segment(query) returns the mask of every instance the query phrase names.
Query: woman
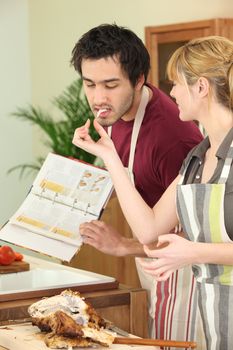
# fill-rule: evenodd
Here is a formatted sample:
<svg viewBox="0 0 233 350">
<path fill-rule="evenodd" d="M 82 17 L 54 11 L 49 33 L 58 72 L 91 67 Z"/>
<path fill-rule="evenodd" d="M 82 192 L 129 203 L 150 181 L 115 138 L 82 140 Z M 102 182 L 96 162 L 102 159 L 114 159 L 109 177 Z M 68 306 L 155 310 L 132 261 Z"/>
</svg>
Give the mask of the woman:
<svg viewBox="0 0 233 350">
<path fill-rule="evenodd" d="M 208 350 L 218 349 L 225 350 L 233 348 L 233 243 L 233 218 L 231 214 L 233 204 L 233 42 L 225 38 L 214 36 L 193 40 L 176 50 L 168 64 L 168 77 L 174 83 L 170 94 L 176 99 L 180 112 L 180 117 L 182 121 L 197 120 L 204 128 L 208 137 L 192 150 L 186 159 L 178 176 L 168 188 L 154 208 L 150 209 L 144 202 L 131 184 L 122 165 L 111 141 L 102 127 L 94 120 L 94 125 L 100 136 L 100 140 L 96 143 L 88 136 L 89 121 L 82 127 L 76 130 L 73 142 L 78 146 L 102 158 L 112 177 L 121 206 L 128 222 L 138 238 L 145 246 L 145 251 L 148 256 L 156 259 L 149 262 L 141 260 L 141 264 L 147 272 L 153 275 L 160 281 L 166 280 L 173 271 L 187 265 L 192 265 L 194 274 L 197 280 L 199 304 Z M 183 230 L 183 235 L 166 234 L 179 223 Z M 147 245 L 158 239 L 157 249 L 150 250 Z"/>
</svg>

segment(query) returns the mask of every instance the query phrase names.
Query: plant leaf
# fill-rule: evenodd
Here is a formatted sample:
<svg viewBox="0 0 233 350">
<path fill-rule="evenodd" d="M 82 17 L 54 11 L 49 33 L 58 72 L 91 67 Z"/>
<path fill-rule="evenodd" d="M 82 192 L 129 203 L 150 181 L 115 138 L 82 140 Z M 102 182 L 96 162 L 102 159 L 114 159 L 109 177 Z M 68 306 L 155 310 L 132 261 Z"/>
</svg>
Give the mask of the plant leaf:
<svg viewBox="0 0 233 350">
<path fill-rule="evenodd" d="M 47 146 L 48 150 L 63 156 L 77 158 L 86 162 L 93 164 L 96 157 L 73 145 L 72 140 L 75 129 L 85 123 L 87 119 L 93 120 L 94 117 L 89 106 L 86 98 L 83 92 L 82 83 L 82 79 L 77 79 L 71 84 L 57 97 L 52 100 L 52 103 L 59 112 L 59 119 L 51 115 L 47 112 L 38 107 L 30 105 L 24 108 L 20 107 L 14 112 L 11 115 L 23 121 L 25 121 L 38 127 L 44 134 L 44 144 Z M 43 163 L 41 158 L 34 164 L 26 164 L 18 165 L 9 169 L 8 174 L 16 170 L 20 170 L 20 177 L 22 177 L 29 172 L 38 171 Z M 92 125 L 89 133 L 94 140 L 98 140 L 98 135 Z"/>
</svg>

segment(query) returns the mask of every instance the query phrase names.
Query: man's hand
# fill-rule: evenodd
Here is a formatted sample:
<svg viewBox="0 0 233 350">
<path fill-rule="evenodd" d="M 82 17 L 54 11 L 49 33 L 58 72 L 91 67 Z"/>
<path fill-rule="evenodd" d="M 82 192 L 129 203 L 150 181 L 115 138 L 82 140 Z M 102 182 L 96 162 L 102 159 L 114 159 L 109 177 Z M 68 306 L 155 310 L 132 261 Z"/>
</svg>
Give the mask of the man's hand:
<svg viewBox="0 0 233 350">
<path fill-rule="evenodd" d="M 137 240 L 124 237 L 115 229 L 112 226 L 108 225 L 102 221 L 94 220 L 93 221 L 80 224 L 80 233 L 83 238 L 84 243 L 89 244 L 103 253 L 115 256 L 129 256 L 127 255 L 136 256 L 145 256 L 142 244 L 140 244 Z"/>
<path fill-rule="evenodd" d="M 124 246 L 124 237 L 117 232 L 112 226 L 108 225 L 102 221 L 94 220 L 93 221 L 84 223 L 80 225 L 80 233 L 83 238 L 84 243 L 88 244 L 94 247 L 100 251 L 107 254 L 115 256 L 122 256 L 121 250 Z"/>
</svg>

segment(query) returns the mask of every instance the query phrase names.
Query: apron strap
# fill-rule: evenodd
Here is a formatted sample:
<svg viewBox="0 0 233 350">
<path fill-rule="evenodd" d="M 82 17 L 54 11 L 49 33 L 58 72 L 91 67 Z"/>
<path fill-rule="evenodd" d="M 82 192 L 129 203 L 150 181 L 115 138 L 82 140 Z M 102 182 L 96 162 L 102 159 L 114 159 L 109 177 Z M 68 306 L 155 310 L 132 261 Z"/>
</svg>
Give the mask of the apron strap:
<svg viewBox="0 0 233 350">
<path fill-rule="evenodd" d="M 143 86 L 142 96 L 141 99 L 140 104 L 137 111 L 134 122 L 133 129 L 131 137 L 130 153 L 129 157 L 129 161 L 128 165 L 129 171 L 133 173 L 133 167 L 135 152 L 138 137 L 141 125 L 143 121 L 144 116 L 146 107 L 149 100 L 149 91 L 147 87 Z"/>
<path fill-rule="evenodd" d="M 224 183 L 226 182 L 229 175 L 230 169 L 231 169 L 231 165 L 233 160 L 233 140 L 228 151 L 227 156 L 224 163 L 221 173 L 218 183 Z"/>
<path fill-rule="evenodd" d="M 143 86 L 141 100 L 137 111 L 135 116 L 132 133 L 131 137 L 130 150 L 128 166 L 128 171 L 131 175 L 130 177 L 132 182 L 134 183 L 133 176 L 133 167 L 135 152 L 138 137 L 141 125 L 143 121 L 145 110 L 149 100 L 149 90 L 150 89 L 145 86 Z M 112 130 L 112 126 L 108 126 L 107 131 L 110 138 L 111 136 Z"/>
</svg>

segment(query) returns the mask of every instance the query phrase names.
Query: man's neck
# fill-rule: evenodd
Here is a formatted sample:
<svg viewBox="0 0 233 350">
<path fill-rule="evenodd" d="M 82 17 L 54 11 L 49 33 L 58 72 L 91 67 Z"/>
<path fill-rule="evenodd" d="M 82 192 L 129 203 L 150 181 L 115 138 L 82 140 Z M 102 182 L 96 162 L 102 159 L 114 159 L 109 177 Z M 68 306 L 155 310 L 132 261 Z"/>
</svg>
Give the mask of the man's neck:
<svg viewBox="0 0 233 350">
<path fill-rule="evenodd" d="M 137 112 L 139 106 L 141 101 L 142 95 L 142 91 L 143 89 L 139 90 L 141 91 L 135 92 L 135 94 L 133 104 L 131 108 L 128 112 L 128 113 L 125 114 L 120 118 L 126 122 L 128 122 L 135 119 Z M 149 89 L 150 94 L 153 92 Z M 147 89 L 149 88 L 147 87 L 146 87 Z M 150 97 L 151 99 L 151 96 Z"/>
<path fill-rule="evenodd" d="M 143 88 L 137 93 L 136 91 L 134 99 L 133 104 L 129 112 L 123 116 L 122 117 L 121 119 L 127 122 L 130 121 L 134 120 L 138 109 L 141 101 Z M 152 96 L 152 92 L 150 88 L 146 86 L 146 87 L 149 91 L 149 100 L 150 100 Z"/>
</svg>

